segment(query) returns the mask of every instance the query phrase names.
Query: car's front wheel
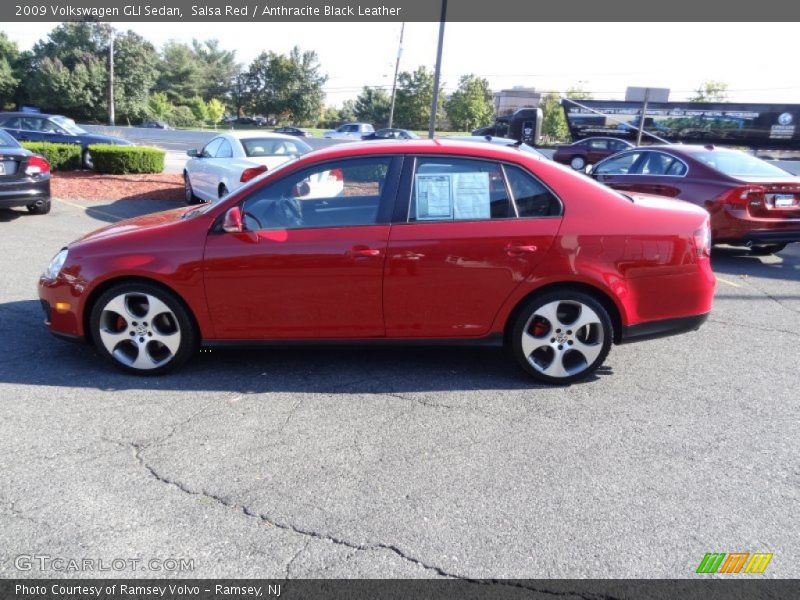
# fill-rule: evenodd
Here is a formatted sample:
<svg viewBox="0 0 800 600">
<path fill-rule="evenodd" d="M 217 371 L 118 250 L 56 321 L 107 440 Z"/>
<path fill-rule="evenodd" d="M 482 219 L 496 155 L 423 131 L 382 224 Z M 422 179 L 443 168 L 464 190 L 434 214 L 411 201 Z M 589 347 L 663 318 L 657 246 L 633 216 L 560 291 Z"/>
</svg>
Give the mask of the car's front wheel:
<svg viewBox="0 0 800 600">
<path fill-rule="evenodd" d="M 613 327 L 607 311 L 595 298 L 583 292 L 565 290 L 546 293 L 531 299 L 518 313 L 512 326 L 510 343 L 512 352 L 522 368 L 536 379 L 549 384 L 568 384 L 589 376 L 602 364 L 609 352 L 613 338 Z"/>
<path fill-rule="evenodd" d="M 138 374 L 151 375 L 161 374 L 184 363 L 196 350 L 198 337 L 193 321 L 187 310 L 175 295 L 156 285 L 145 282 L 118 284 L 103 293 L 94 304 L 90 317 L 90 333 L 97 350 L 118 367 L 125 371 Z"/>
<path fill-rule="evenodd" d="M 91 154 L 88 149 L 83 151 L 81 159 L 83 168 L 89 170 L 93 170 L 94 168 L 93 160 Z"/>
<path fill-rule="evenodd" d="M 575 170 L 579 171 L 584 169 L 586 165 L 586 162 L 584 158 L 580 156 L 574 156 L 570 162 L 570 166 Z"/>
</svg>

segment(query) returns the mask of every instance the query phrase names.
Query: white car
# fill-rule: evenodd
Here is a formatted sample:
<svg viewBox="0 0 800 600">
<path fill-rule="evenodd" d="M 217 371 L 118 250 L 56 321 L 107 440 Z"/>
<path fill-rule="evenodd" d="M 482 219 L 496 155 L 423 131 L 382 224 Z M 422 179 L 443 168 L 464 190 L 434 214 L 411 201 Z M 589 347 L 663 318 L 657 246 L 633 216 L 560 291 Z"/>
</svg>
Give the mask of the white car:
<svg viewBox="0 0 800 600">
<path fill-rule="evenodd" d="M 309 145 L 295 137 L 270 133 L 241 131 L 221 134 L 213 138 L 199 151 L 195 149 L 187 152 L 190 157 L 184 168 L 185 198 L 188 205 L 200 202 L 215 202 L 241 186 L 248 181 L 288 161 L 313 150 Z"/>
<path fill-rule="evenodd" d="M 355 140 L 361 140 L 363 136 L 373 133 L 375 132 L 373 125 L 362 123 L 346 123 L 334 130 L 327 131 L 323 133 L 323 138 L 330 139 Z"/>
</svg>

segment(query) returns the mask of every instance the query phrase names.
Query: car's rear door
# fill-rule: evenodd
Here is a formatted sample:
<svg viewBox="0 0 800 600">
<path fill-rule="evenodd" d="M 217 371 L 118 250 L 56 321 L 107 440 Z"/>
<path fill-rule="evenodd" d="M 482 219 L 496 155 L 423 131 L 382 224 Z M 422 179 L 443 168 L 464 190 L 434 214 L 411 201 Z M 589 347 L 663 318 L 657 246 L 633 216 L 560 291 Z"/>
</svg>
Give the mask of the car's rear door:
<svg viewBox="0 0 800 600">
<path fill-rule="evenodd" d="M 241 203 L 247 232 L 225 233 L 215 229 L 208 235 L 203 266 L 208 306 L 218 338 L 238 340 L 368 338 L 384 336 L 382 280 L 392 212 L 402 161 L 400 157 L 378 156 L 327 161 L 292 172 L 251 192 Z M 344 194 L 328 197 L 309 197 L 309 182 L 322 172 L 340 172 Z"/>
<path fill-rule="evenodd" d="M 645 192 L 639 187 L 644 183 L 637 171 L 642 162 L 641 160 L 643 152 L 637 149 L 612 156 L 598 163 L 592 171 L 592 177 L 604 184 L 621 191 L 634 191 Z"/>
<path fill-rule="evenodd" d="M 384 281 L 384 308 L 387 337 L 459 338 L 483 336 L 487 333 L 502 303 L 545 257 L 561 224 L 561 203 L 543 183 L 521 167 L 492 161 L 437 155 L 407 158 L 397 204 L 399 208 L 390 234 Z"/>
</svg>

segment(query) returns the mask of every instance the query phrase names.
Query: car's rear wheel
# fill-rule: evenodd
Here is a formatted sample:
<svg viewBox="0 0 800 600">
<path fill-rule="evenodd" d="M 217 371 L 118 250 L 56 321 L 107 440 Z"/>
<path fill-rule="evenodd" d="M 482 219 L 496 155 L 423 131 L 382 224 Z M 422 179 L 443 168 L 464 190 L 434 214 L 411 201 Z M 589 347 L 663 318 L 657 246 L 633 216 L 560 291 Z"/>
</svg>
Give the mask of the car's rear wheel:
<svg viewBox="0 0 800 600">
<path fill-rule="evenodd" d="M 575 170 L 582 170 L 586 167 L 586 162 L 584 158 L 580 156 L 574 156 L 570 162 L 570 166 Z"/>
<path fill-rule="evenodd" d="M 183 176 L 184 180 L 184 185 L 185 201 L 187 205 L 191 205 L 198 204 L 203 201 L 195 195 L 192 187 L 188 173 L 184 172 Z"/>
<path fill-rule="evenodd" d="M 609 352 L 613 338 L 613 327 L 607 311 L 594 297 L 582 292 L 564 290 L 546 293 L 531 299 L 518 313 L 512 327 L 510 340 L 512 352 L 522 368 L 536 379 L 549 384 L 568 384 L 589 376 L 602 364 Z"/>
<path fill-rule="evenodd" d="M 777 253 L 781 251 L 785 248 L 787 244 L 783 243 L 784 244 L 762 244 L 750 246 L 750 252 L 755 255 L 760 256 L 764 256 L 773 254 Z"/>
<path fill-rule="evenodd" d="M 90 318 L 90 332 L 97 350 L 118 367 L 127 372 L 146 375 L 161 374 L 184 363 L 196 351 L 198 336 L 193 321 L 187 310 L 175 295 L 156 285 L 144 282 L 118 284 L 104 292 L 94 304 Z"/>
<path fill-rule="evenodd" d="M 28 211 L 32 214 L 39 215 L 48 214 L 51 209 L 51 201 L 48 197 L 48 199 L 36 204 L 31 204 L 26 207 Z"/>
<path fill-rule="evenodd" d="M 83 168 L 89 170 L 93 170 L 94 168 L 93 160 L 91 154 L 88 149 L 83 151 L 81 160 Z"/>
</svg>

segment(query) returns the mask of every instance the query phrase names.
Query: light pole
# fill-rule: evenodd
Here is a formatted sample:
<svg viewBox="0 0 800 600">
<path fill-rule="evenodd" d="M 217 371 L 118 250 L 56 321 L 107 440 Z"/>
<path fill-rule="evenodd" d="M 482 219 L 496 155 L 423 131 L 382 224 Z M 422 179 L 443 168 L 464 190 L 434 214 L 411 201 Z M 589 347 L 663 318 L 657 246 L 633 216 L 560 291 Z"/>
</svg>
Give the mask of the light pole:
<svg viewBox="0 0 800 600">
<path fill-rule="evenodd" d="M 108 59 L 108 123 L 111 127 L 115 125 L 114 85 L 114 32 L 112 28 L 109 36 Z"/>
<path fill-rule="evenodd" d="M 439 86 L 444 35 L 446 16 L 447 4 L 447 0 L 442 0 L 440 23 L 436 63 L 434 77 L 434 85 L 429 127 L 429 139 L 433 139 L 435 130 L 436 116 L 438 106 Z"/>
<path fill-rule="evenodd" d="M 404 30 L 405 23 L 403 21 L 401 28 L 399 44 L 396 61 L 392 91 L 388 124 L 388 128 L 392 128 L 395 104 L 397 80 L 398 76 L 400 59 L 401 59 Z"/>
</svg>

